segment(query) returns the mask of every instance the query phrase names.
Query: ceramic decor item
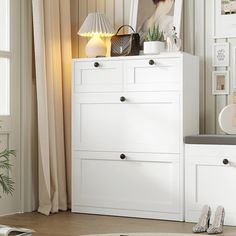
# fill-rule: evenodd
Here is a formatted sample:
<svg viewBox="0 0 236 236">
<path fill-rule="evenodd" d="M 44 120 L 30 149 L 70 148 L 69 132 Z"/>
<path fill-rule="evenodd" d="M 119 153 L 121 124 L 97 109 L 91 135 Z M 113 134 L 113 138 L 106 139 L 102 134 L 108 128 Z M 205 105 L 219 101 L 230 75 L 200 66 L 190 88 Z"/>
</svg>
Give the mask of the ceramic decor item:
<svg viewBox="0 0 236 236">
<path fill-rule="evenodd" d="M 236 134 L 236 104 L 233 104 L 226 106 L 221 112 L 219 116 L 219 125 L 222 130 L 223 131 L 228 134 Z"/>
<path fill-rule="evenodd" d="M 147 36 L 144 43 L 144 54 L 159 54 L 164 51 L 165 51 L 165 42 L 164 35 L 163 31 L 160 30 L 158 26 L 155 26 L 151 29 L 149 29 Z"/>
<path fill-rule="evenodd" d="M 234 93 L 234 104 L 229 105 L 224 108 L 223 109 L 219 115 L 218 121 L 219 123 L 220 128 L 226 133 L 231 135 L 236 134 L 236 93 Z"/>
<path fill-rule="evenodd" d="M 173 25 L 172 32 L 171 36 L 167 37 L 167 51 L 170 52 L 176 52 L 180 51 L 181 47 L 181 39 L 177 37 L 177 34 L 176 29 Z"/>
<path fill-rule="evenodd" d="M 156 54 L 160 54 L 161 52 L 165 51 L 165 43 L 163 42 L 155 41 L 152 41 L 148 42 L 144 42 L 144 54 L 150 54 L 148 55 Z"/>
</svg>

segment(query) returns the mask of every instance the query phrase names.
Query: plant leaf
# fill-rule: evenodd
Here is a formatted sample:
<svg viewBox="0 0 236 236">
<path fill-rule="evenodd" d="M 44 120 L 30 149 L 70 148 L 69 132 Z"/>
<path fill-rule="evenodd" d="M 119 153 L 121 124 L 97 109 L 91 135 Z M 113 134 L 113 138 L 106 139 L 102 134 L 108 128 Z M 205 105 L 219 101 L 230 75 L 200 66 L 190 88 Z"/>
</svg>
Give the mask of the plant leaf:
<svg viewBox="0 0 236 236">
<path fill-rule="evenodd" d="M 1 174 L 0 175 L 0 184 L 2 188 L 3 192 L 3 193 L 7 194 L 11 194 L 12 196 L 14 189 L 14 183 L 11 179 L 11 178 L 5 175 Z"/>
<path fill-rule="evenodd" d="M 9 171 L 11 169 L 12 165 L 10 162 L 10 158 L 13 156 L 16 156 L 16 154 L 15 150 L 9 150 L 7 149 L 1 152 L 0 153 L 0 169 L 4 170 L 8 170 Z M 0 186 L 2 189 L 3 194 L 10 194 L 12 195 L 14 191 L 14 183 L 11 178 L 7 175 L 2 173 L 0 173 Z"/>
</svg>

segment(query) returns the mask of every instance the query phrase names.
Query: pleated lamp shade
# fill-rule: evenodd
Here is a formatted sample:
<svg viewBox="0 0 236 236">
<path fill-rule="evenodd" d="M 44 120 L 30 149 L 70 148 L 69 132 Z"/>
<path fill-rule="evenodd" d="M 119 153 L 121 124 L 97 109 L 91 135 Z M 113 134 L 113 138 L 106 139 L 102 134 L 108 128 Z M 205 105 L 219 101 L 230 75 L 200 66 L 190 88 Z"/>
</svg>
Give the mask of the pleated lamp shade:
<svg viewBox="0 0 236 236">
<path fill-rule="evenodd" d="M 90 13 L 85 20 L 80 29 L 78 33 L 78 35 L 86 37 L 93 37 L 94 35 L 98 35 L 101 37 L 112 37 L 110 36 L 114 35 L 114 30 L 107 16 L 101 13 L 96 12 L 94 13 Z"/>
</svg>

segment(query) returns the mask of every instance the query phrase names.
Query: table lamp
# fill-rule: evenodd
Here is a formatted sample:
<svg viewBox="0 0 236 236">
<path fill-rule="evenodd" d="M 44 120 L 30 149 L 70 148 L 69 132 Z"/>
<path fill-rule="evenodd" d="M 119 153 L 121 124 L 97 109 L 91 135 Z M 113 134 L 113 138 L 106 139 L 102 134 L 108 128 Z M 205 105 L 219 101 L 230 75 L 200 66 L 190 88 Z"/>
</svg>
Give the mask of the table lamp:
<svg viewBox="0 0 236 236">
<path fill-rule="evenodd" d="M 100 57 L 106 56 L 107 49 L 105 44 L 101 37 L 110 37 L 114 34 L 114 30 L 108 18 L 104 14 L 95 12 L 96 13 L 90 13 L 85 20 L 80 29 L 78 33 L 78 35 L 85 37 L 92 37 L 89 41 L 86 46 L 86 53 L 87 57 L 97 57 L 102 56 Z"/>
</svg>

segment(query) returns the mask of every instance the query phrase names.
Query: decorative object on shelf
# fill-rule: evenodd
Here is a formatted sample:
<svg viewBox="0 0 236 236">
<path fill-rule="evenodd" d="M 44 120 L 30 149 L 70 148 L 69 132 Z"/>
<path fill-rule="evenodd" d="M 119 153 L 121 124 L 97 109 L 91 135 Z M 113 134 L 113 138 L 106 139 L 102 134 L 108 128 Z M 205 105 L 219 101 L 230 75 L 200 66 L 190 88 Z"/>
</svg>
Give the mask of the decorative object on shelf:
<svg viewBox="0 0 236 236">
<path fill-rule="evenodd" d="M 111 38 L 111 56 L 126 56 L 139 55 L 140 47 L 140 38 L 139 34 L 135 32 L 135 31 L 131 26 L 127 25 L 123 25 L 118 29 L 116 34 Z M 129 27 L 132 31 L 132 33 L 119 35 L 118 34 L 123 27 Z"/>
<path fill-rule="evenodd" d="M 167 43 L 167 51 L 170 52 L 176 52 L 180 51 L 181 47 L 181 38 L 180 40 L 177 36 L 177 34 L 175 26 L 173 26 L 172 33 L 172 34 L 169 38 L 168 36 L 166 41 Z"/>
<path fill-rule="evenodd" d="M 223 108 L 219 115 L 218 119 L 219 125 L 222 130 L 223 131 L 227 134 L 236 134 L 236 92 L 234 92 L 233 99 L 233 104 L 231 104 Z"/>
<path fill-rule="evenodd" d="M 96 12 L 94 13 L 90 13 L 85 20 L 80 29 L 78 33 L 78 35 L 85 37 L 91 37 L 86 47 L 86 55 L 89 57 L 102 57 L 106 56 L 107 49 L 105 44 L 101 37 L 110 37 L 114 34 L 114 30 L 106 15 Z"/>
<path fill-rule="evenodd" d="M 214 0 L 214 35 L 212 35 L 216 38 L 229 38 L 236 37 L 236 0 Z"/>
<path fill-rule="evenodd" d="M 143 43 L 150 28 L 152 28 L 157 25 L 159 26 L 160 30 L 164 32 L 165 37 L 171 36 L 172 32 L 172 27 L 174 26 L 176 27 L 177 37 L 181 36 L 180 35 L 181 22 L 182 8 L 182 4 L 183 0 L 132 0 L 131 3 L 130 21 L 130 25 L 140 34 L 140 38 L 141 46 L 143 46 Z"/>
<path fill-rule="evenodd" d="M 144 54 L 159 54 L 165 50 L 165 44 L 164 35 L 163 31 L 160 31 L 159 26 L 154 26 L 154 27 L 149 29 L 148 33 L 144 42 Z"/>
<path fill-rule="evenodd" d="M 236 133 L 236 104 L 232 104 L 223 108 L 219 115 L 218 121 L 221 129 L 223 131 L 227 134 L 235 135 Z"/>
<path fill-rule="evenodd" d="M 0 153 L 0 185 L 3 194 L 12 194 L 14 190 L 14 183 L 10 177 L 9 176 L 7 172 L 7 171 L 11 170 L 12 165 L 10 164 L 10 160 L 11 156 L 16 156 L 16 154 L 14 150 L 7 150 L 7 149 L 1 152 Z M 0 197 L 1 199 L 1 194 Z"/>
<path fill-rule="evenodd" d="M 213 60 L 212 61 L 212 65 L 215 67 L 228 67 L 229 65 L 229 43 L 214 43 L 212 47 L 212 56 Z"/>
<path fill-rule="evenodd" d="M 213 71 L 212 76 L 212 91 L 213 95 L 225 95 L 229 94 L 229 72 L 227 71 Z"/>
</svg>

